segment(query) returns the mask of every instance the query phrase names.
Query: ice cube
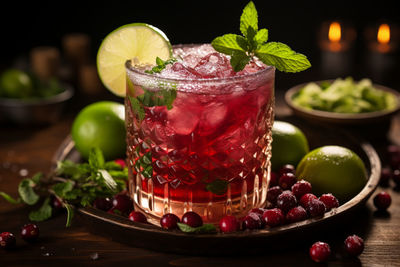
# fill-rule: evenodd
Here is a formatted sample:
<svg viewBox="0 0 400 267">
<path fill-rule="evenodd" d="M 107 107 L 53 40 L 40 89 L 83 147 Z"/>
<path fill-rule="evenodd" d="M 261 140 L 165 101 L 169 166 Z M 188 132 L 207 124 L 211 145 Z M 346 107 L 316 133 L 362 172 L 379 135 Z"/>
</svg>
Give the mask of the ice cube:
<svg viewBox="0 0 400 267">
<path fill-rule="evenodd" d="M 228 109 L 225 103 L 212 103 L 207 106 L 206 106 L 201 115 L 200 121 L 199 124 L 199 134 L 203 136 L 209 135 L 212 134 L 217 131 L 220 127 L 228 113 Z"/>
<path fill-rule="evenodd" d="M 202 78 L 211 78 L 220 77 L 218 78 L 234 76 L 235 74 L 230 64 L 229 59 L 225 56 L 217 52 L 214 52 L 204 56 L 194 68 L 198 73 L 202 75 Z"/>
<path fill-rule="evenodd" d="M 175 104 L 173 108 L 167 112 L 168 119 L 167 122 L 167 127 L 171 128 L 176 134 L 183 135 L 188 135 L 192 133 L 198 124 L 199 120 L 200 120 L 199 116 L 200 112 L 194 108 L 186 105 L 179 105 Z"/>
</svg>

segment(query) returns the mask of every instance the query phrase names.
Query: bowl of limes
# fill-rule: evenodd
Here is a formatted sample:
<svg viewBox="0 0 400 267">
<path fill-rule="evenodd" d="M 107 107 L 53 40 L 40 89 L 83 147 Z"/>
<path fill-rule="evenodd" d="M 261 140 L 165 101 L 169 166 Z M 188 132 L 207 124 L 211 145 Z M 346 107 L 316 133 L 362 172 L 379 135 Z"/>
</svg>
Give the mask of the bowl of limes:
<svg viewBox="0 0 400 267">
<path fill-rule="evenodd" d="M 298 85 L 288 90 L 285 95 L 285 100 L 287 104 L 297 116 L 315 121 L 342 124 L 365 124 L 385 121 L 389 119 L 400 110 L 400 93 L 397 91 L 388 87 L 372 83 L 370 79 L 363 79 L 359 81 L 355 81 L 351 76 L 344 79 L 340 78 L 334 80 L 330 80 L 311 82 Z"/>
<path fill-rule="evenodd" d="M 30 125 L 47 124 L 52 123 L 58 120 L 66 106 L 66 103 L 71 99 L 74 94 L 73 88 L 66 84 L 62 83 L 56 78 L 50 79 L 46 81 L 42 81 L 33 74 L 17 69 L 7 69 L 0 74 L 0 121 L 6 121 L 21 125 Z"/>
</svg>

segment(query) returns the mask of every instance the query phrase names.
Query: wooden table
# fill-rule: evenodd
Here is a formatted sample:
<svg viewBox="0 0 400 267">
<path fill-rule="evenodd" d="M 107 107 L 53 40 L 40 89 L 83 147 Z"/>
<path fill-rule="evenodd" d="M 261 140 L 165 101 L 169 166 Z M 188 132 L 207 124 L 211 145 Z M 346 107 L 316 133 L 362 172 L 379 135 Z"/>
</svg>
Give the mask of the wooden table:
<svg viewBox="0 0 400 267">
<path fill-rule="evenodd" d="M 294 246 L 294 248 L 271 252 L 267 246 L 263 255 L 253 256 L 239 255 L 235 257 L 203 257 L 161 253 L 149 250 L 132 247 L 113 241 L 109 238 L 91 234 L 76 219 L 70 228 L 65 228 L 65 214 L 61 214 L 47 221 L 38 223 L 41 232 L 39 242 L 32 244 L 26 244 L 19 236 L 20 227 L 28 221 L 28 213 L 30 208 L 22 205 L 16 206 L 7 203 L 0 198 L 0 232 L 5 231 L 13 232 L 17 237 L 17 249 L 10 251 L 0 250 L 0 266 L 33 266 L 37 265 L 54 266 L 111 266 L 112 264 L 125 263 L 135 266 L 291 266 L 318 266 L 309 258 L 308 249 L 311 244 Z M 327 265 L 332 266 L 400 266 L 400 190 L 394 190 L 392 185 L 386 188 L 379 187 L 377 191 L 384 190 L 391 194 L 393 202 L 387 214 L 376 213 L 370 198 L 365 208 L 359 210 L 347 223 L 331 229 L 314 241 L 329 241 L 333 250 L 333 256 Z M 61 121 L 48 127 L 22 128 L 10 126 L 0 126 L 0 189 L 16 197 L 18 183 L 28 171 L 28 177 L 39 171 L 49 170 L 51 158 L 62 141 L 69 132 L 75 112 L 71 112 Z M 355 233 L 365 239 L 365 251 L 359 258 L 346 258 L 341 252 L 342 244 L 346 236 Z M 382 156 L 388 142 L 400 144 L 400 114 L 393 120 L 387 139 L 382 131 L 380 136 L 373 138 L 372 143 Z M 288 111 L 282 104 L 282 96 L 278 94 L 277 99 L 277 115 L 288 115 Z"/>
</svg>

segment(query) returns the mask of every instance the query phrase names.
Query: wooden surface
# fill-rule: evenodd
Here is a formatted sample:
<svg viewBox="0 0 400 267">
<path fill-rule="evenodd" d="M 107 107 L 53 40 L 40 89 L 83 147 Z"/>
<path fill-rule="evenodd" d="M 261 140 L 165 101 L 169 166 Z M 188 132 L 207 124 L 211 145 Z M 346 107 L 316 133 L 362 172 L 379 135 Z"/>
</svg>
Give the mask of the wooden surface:
<svg viewBox="0 0 400 267">
<path fill-rule="evenodd" d="M 237 255 L 237 257 L 204 257 L 162 253 L 137 248 L 116 242 L 108 238 L 92 234 L 81 224 L 79 218 L 74 221 L 72 227 L 65 228 L 65 214 L 60 214 L 45 222 L 38 223 L 41 232 L 39 241 L 34 244 L 26 244 L 19 236 L 20 227 L 28 221 L 29 207 L 11 205 L 0 199 L 0 232 L 5 231 L 13 232 L 17 237 L 17 249 L 10 251 L 0 250 L 0 266 L 72 266 L 108 266 L 119 263 L 126 263 L 133 266 L 292 266 L 319 266 L 310 260 L 307 250 L 312 243 L 302 244 L 301 240 L 293 244 L 291 249 L 278 250 L 265 247 L 264 252 L 258 255 Z M 316 241 L 320 240 L 329 242 L 333 251 L 333 255 L 327 266 L 400 266 L 400 192 L 392 186 L 385 188 L 378 187 L 378 191 L 384 190 L 390 193 L 393 201 L 388 213 L 381 214 L 375 212 L 371 198 L 365 207 L 352 214 L 344 225 L 333 226 L 330 230 L 320 234 Z M 24 128 L 5 125 L 0 126 L 0 190 L 17 197 L 17 185 L 27 170 L 29 176 L 39 171 L 47 171 L 50 167 L 51 158 L 64 138 L 69 133 L 74 112 L 70 112 L 62 121 L 47 127 Z M 382 164 L 387 164 L 383 153 L 388 143 L 395 143 L 400 144 L 400 116 L 396 115 L 390 127 L 371 127 L 366 135 L 382 157 Z M 344 256 L 342 249 L 342 244 L 346 236 L 352 234 L 357 234 L 365 239 L 365 251 L 359 258 L 349 258 Z M 288 111 L 282 104 L 281 97 L 278 93 L 277 100 L 277 115 L 287 115 Z M 367 133 L 364 128 L 361 132 Z"/>
</svg>

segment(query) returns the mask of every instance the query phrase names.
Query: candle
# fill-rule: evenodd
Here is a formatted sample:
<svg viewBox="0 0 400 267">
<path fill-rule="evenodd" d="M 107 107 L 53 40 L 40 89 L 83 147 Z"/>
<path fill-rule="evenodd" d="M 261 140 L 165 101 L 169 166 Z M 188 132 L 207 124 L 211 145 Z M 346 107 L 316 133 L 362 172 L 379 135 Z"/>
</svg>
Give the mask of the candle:
<svg viewBox="0 0 400 267">
<path fill-rule="evenodd" d="M 338 21 L 332 21 L 323 23 L 319 35 L 319 44 L 321 51 L 321 65 L 322 75 L 326 78 L 336 78 L 340 76 L 345 76 L 350 74 L 352 63 L 352 45 L 355 38 L 355 32 L 350 26 Z"/>
<path fill-rule="evenodd" d="M 396 33 L 395 29 L 386 23 L 382 23 L 377 27 L 370 28 L 366 30 L 366 35 L 368 42 L 368 46 L 367 65 L 369 74 L 374 81 L 381 83 L 387 82 L 391 75 L 394 70 L 395 64 L 396 62 L 395 57 L 395 53 L 397 49 L 397 45 L 396 34 L 392 33 Z"/>
</svg>

